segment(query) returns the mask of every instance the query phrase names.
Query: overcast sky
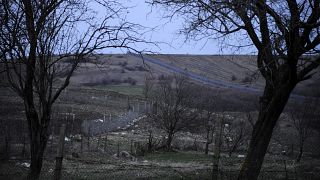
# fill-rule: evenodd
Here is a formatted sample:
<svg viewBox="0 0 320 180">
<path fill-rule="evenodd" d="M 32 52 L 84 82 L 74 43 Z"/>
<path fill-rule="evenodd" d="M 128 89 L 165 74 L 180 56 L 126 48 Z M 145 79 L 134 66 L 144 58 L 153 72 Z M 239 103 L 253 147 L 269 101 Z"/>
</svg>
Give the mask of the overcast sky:
<svg viewBox="0 0 320 180">
<path fill-rule="evenodd" d="M 163 9 L 152 7 L 144 2 L 146 0 L 120 0 L 123 2 L 130 2 L 123 5 L 133 7 L 128 10 L 127 19 L 130 22 L 137 23 L 144 26 L 156 29 L 145 36 L 149 39 L 146 40 L 161 42 L 166 42 L 162 44 L 159 44 L 159 48 L 152 48 L 148 45 L 137 47 L 139 49 L 148 49 L 152 51 L 157 53 L 168 54 L 231 54 L 235 53 L 248 54 L 252 53 L 253 50 L 243 50 L 235 52 L 235 49 L 226 48 L 226 46 L 222 47 L 220 43 L 216 40 L 210 40 L 206 39 L 199 41 L 194 41 L 190 40 L 185 43 L 185 36 L 178 33 L 181 28 L 183 24 L 183 19 L 176 17 L 170 21 L 170 23 L 168 19 L 163 19 L 162 16 L 164 12 Z M 113 49 L 109 49 L 104 51 L 106 53 L 118 53 L 122 51 Z"/>
<path fill-rule="evenodd" d="M 207 42 L 207 45 L 205 45 L 205 41 L 199 42 L 190 41 L 185 43 L 185 38 L 183 35 L 179 35 L 179 30 L 182 26 L 183 20 L 176 17 L 170 23 L 168 19 L 163 19 L 161 15 L 165 12 L 158 8 L 152 8 L 147 4 L 146 4 L 144 0 L 137 0 L 131 2 L 133 7 L 127 17 L 129 21 L 138 23 L 144 26 L 151 27 L 157 27 L 149 36 L 153 41 L 165 42 L 169 44 L 160 44 L 160 49 L 154 48 L 155 51 L 159 51 L 160 53 L 187 54 L 214 54 L 218 53 L 218 48 L 215 48 L 214 42 Z"/>
</svg>

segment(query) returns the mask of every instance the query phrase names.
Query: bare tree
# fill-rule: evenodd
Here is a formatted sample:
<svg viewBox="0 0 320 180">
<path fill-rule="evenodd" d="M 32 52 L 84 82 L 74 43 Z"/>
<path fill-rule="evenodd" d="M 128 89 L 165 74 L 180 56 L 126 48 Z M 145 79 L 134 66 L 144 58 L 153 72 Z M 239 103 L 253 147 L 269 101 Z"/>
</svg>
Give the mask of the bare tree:
<svg viewBox="0 0 320 180">
<path fill-rule="evenodd" d="M 311 78 L 315 69 L 319 66 L 320 60 L 319 52 L 320 36 L 320 0 L 303 0 L 299 1 L 293 0 L 278 1 L 264 0 L 258 0 L 254 1 L 248 0 L 220 0 L 216 1 L 208 0 L 197 0 L 193 1 L 189 0 L 182 1 L 178 0 L 153 0 L 149 3 L 166 6 L 169 13 L 168 17 L 172 18 L 176 14 L 185 18 L 186 26 L 181 32 L 185 33 L 188 37 L 197 39 L 202 38 L 223 38 L 230 37 L 234 38 L 241 37 L 238 42 L 239 47 L 244 46 L 251 45 L 257 49 L 257 63 L 258 69 L 265 80 L 265 86 L 263 94 L 260 101 L 259 115 L 254 127 L 247 155 L 240 172 L 238 179 L 257 179 L 272 135 L 273 129 L 289 98 L 291 93 L 297 84 Z"/>
<path fill-rule="evenodd" d="M 247 129 L 247 125 L 245 121 L 242 120 L 238 122 L 232 122 L 226 127 L 225 128 L 224 139 L 228 153 L 229 157 L 231 157 L 234 152 L 244 145 L 247 139 L 245 138 L 248 136 Z"/>
<path fill-rule="evenodd" d="M 157 110 L 154 110 L 150 114 L 150 116 L 153 120 L 160 128 L 164 130 L 167 136 L 165 146 L 164 145 L 165 150 L 171 150 L 171 145 L 175 134 L 190 125 L 189 123 L 197 117 L 197 114 L 193 108 L 192 110 L 189 106 L 193 98 L 190 90 L 190 84 L 187 77 L 175 75 L 174 77 L 169 76 L 161 78 L 154 88 L 151 99 L 157 105 L 152 107 Z"/>
<path fill-rule="evenodd" d="M 203 126 L 205 129 L 205 137 L 206 141 L 205 146 L 205 154 L 208 154 L 209 152 L 209 146 L 213 141 L 213 129 L 214 123 L 213 116 L 212 112 L 208 111 L 204 111 L 206 112 L 201 113 L 202 117 Z"/>
<path fill-rule="evenodd" d="M 129 48 L 132 44 L 142 42 L 135 37 L 141 37 L 136 30 L 137 25 L 128 22 L 121 18 L 122 13 L 125 8 L 115 1 L 109 0 L 92 2 L 84 0 L 25 0 L 21 1 L 3 0 L 0 5 L 0 64 L 7 76 L 7 80 L 11 88 L 23 99 L 28 126 L 30 141 L 31 163 L 29 179 L 38 179 L 41 170 L 44 151 L 48 140 L 48 128 L 51 117 L 52 107 L 54 103 L 69 84 L 71 76 L 77 68 L 79 63 L 84 62 L 92 57 L 96 51 L 106 48 L 116 48 L 120 47 Z M 96 19 L 97 15 L 94 10 L 89 7 L 93 4 L 105 8 L 105 15 L 100 21 Z M 64 77 L 57 81 L 58 77 Z"/>
<path fill-rule="evenodd" d="M 198 91 L 193 93 L 198 93 L 200 96 L 199 100 L 198 105 L 196 105 L 197 108 L 202 111 L 200 114 L 200 118 L 202 123 L 201 127 L 206 131 L 204 132 L 206 141 L 205 146 L 205 154 L 208 154 L 209 150 L 209 144 L 213 143 L 213 135 L 214 131 L 215 119 L 214 111 L 216 107 L 216 100 L 219 93 L 217 92 L 213 92 L 211 88 L 201 86 L 200 88 L 196 88 L 193 90 Z"/>
<path fill-rule="evenodd" d="M 155 83 L 155 81 L 154 83 L 155 79 L 151 73 L 149 75 L 149 73 L 145 75 L 145 81 L 143 89 L 143 94 L 147 100 L 150 96 L 150 93 L 152 93 L 152 90 Z"/>
<path fill-rule="evenodd" d="M 298 135 L 298 140 L 299 152 L 296 161 L 300 162 L 301 159 L 303 154 L 305 142 L 311 137 L 313 133 L 312 124 L 317 117 L 318 115 L 316 110 L 318 109 L 318 104 L 319 104 L 317 100 L 307 99 L 306 99 L 304 103 L 303 102 L 302 107 L 297 107 L 291 110 L 290 114 L 292 123 L 294 128 L 296 131 Z"/>
</svg>

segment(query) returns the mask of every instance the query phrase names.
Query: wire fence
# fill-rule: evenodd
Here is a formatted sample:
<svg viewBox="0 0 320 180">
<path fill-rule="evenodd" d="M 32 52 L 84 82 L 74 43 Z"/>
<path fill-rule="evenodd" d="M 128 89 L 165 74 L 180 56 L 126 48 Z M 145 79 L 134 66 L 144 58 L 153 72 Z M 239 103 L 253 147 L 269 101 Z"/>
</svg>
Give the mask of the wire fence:
<svg viewBox="0 0 320 180">
<path fill-rule="evenodd" d="M 102 163 L 98 161 L 88 161 L 80 163 L 77 161 L 72 161 L 68 160 L 68 165 L 63 166 L 61 179 L 75 180 L 82 179 L 94 180 L 99 179 L 117 180 L 119 179 L 123 180 L 128 179 L 202 179 L 212 179 L 212 169 L 210 166 L 204 167 L 190 166 L 186 167 L 172 166 L 164 166 L 140 163 L 136 164 L 124 164 Z M 317 180 L 320 176 L 320 172 L 296 171 L 271 171 L 261 170 L 259 177 L 260 180 L 275 180 L 279 179 L 298 180 L 302 179 L 313 180 Z M 0 179 L 24 179 L 27 175 L 29 168 L 26 160 L 11 160 L 6 162 L 2 162 L 0 168 Z M 237 175 L 239 174 L 239 170 L 230 170 L 222 169 L 218 171 L 218 180 L 232 180 L 237 179 Z M 40 179 L 52 179 L 54 174 L 54 163 L 46 161 L 43 166 L 40 177 Z"/>
<path fill-rule="evenodd" d="M 57 113 L 53 116 L 53 122 L 50 129 L 50 136 L 48 142 L 43 166 L 40 179 L 52 179 L 54 172 L 54 159 L 57 145 L 59 129 L 61 123 L 66 123 L 67 127 L 67 136 L 65 140 L 65 158 L 63 162 L 62 175 L 62 179 L 170 179 L 211 179 L 213 169 L 209 166 L 203 167 L 186 166 L 188 167 L 166 166 L 140 162 L 122 162 L 118 159 L 111 162 L 100 160 L 105 157 L 111 157 L 122 151 L 126 151 L 135 156 L 138 147 L 146 144 L 148 136 L 147 134 L 140 137 L 140 141 L 135 142 L 132 138 L 132 134 L 124 135 L 120 131 L 113 135 L 109 132 L 116 130 L 123 130 L 127 125 L 134 126 L 135 121 L 144 116 L 146 112 L 152 108 L 152 104 L 141 100 L 128 101 L 125 97 L 106 97 L 104 93 L 95 92 L 90 94 L 80 90 L 77 95 L 70 96 L 64 95 L 65 101 L 72 101 L 75 107 L 70 110 L 64 106 L 57 109 Z M 11 160 L 0 161 L 0 180 L 15 179 L 25 179 L 29 170 L 30 160 L 24 158 L 30 156 L 26 122 L 17 118 L 10 117 L 5 122 L 2 118 L 0 122 L 0 146 L 1 152 L 5 152 L 3 157 L 7 157 Z M 303 179 L 319 179 L 320 172 L 300 171 L 269 171 L 263 170 L 260 174 L 259 178 L 263 180 L 272 179 L 290 179 L 294 180 Z M 221 169 L 218 174 L 218 178 L 228 180 L 236 179 L 240 170 L 233 170 Z M 96 161 L 90 160 L 90 157 L 79 160 L 72 160 L 66 156 L 77 156 L 77 154 L 84 157 L 83 153 L 94 154 L 96 152 L 98 157 Z M 104 112 L 111 103 L 118 103 L 116 107 L 122 108 L 122 114 L 115 114 Z M 96 108 L 92 114 L 86 111 L 93 108 Z M 17 157 L 21 159 L 11 159 Z"/>
</svg>

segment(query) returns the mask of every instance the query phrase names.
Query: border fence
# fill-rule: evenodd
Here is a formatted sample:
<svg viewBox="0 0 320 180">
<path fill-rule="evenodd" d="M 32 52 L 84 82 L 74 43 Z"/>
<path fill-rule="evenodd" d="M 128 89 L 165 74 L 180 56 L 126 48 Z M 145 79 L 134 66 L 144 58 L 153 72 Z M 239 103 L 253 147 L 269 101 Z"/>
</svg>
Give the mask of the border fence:
<svg viewBox="0 0 320 180">
<path fill-rule="evenodd" d="M 68 159 L 67 162 L 74 165 L 68 167 L 64 166 L 62 170 L 62 175 L 61 179 L 71 180 L 84 179 L 93 180 L 102 179 L 115 180 L 119 179 L 123 180 L 128 179 L 197 179 L 202 180 L 207 179 L 211 179 L 212 169 L 208 166 L 204 168 L 193 167 L 192 171 L 189 167 L 181 167 L 161 166 L 146 164 L 125 165 L 121 164 L 114 165 L 114 164 L 103 163 L 96 161 L 87 161 L 85 165 Z M 275 180 L 279 179 L 298 180 L 302 179 L 313 180 L 319 179 L 320 175 L 320 172 L 292 171 L 261 171 L 259 178 L 261 180 Z M 11 160 L 1 164 L 0 179 L 9 179 L 16 180 L 23 179 L 27 176 L 28 170 L 26 160 Z M 54 174 L 54 164 L 46 162 L 44 165 L 39 179 L 52 179 Z M 218 178 L 220 180 L 232 180 L 236 179 L 239 172 L 239 170 L 222 170 L 219 171 Z"/>
</svg>

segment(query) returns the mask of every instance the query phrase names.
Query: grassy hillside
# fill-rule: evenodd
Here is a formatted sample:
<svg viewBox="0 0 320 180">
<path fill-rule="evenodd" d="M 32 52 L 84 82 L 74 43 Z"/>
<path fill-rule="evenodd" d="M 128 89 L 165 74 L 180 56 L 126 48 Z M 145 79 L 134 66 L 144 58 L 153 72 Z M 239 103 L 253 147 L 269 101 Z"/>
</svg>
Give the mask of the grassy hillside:
<svg viewBox="0 0 320 180">
<path fill-rule="evenodd" d="M 151 58 L 156 62 L 165 64 L 167 66 L 180 69 L 208 79 L 241 87 L 251 87 L 262 91 L 264 86 L 264 81 L 256 67 L 256 56 L 242 55 L 160 55 L 149 55 L 145 56 Z M 96 60 L 80 64 L 80 66 L 74 75 L 71 80 L 73 85 L 79 85 L 103 87 L 116 88 L 117 86 L 128 85 L 143 85 L 147 73 L 157 78 L 161 75 L 173 74 L 173 71 L 156 63 L 148 62 L 141 58 L 127 54 L 114 54 L 110 55 L 99 55 Z M 320 73 L 318 73 L 311 79 L 299 84 L 295 90 L 296 94 L 311 96 L 319 95 L 317 90 L 320 85 Z"/>
</svg>

